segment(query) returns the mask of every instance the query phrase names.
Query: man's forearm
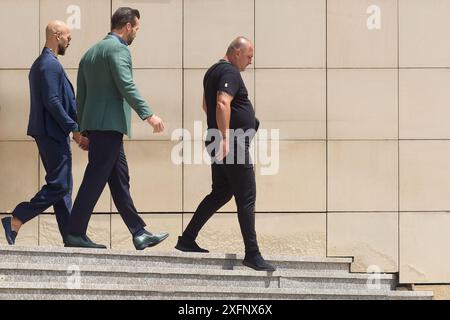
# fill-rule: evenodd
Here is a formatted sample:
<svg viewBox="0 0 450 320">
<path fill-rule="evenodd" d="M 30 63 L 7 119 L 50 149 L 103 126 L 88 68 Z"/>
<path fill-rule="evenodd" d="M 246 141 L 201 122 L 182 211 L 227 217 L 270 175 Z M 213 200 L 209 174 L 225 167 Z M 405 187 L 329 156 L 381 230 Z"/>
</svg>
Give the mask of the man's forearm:
<svg viewBox="0 0 450 320">
<path fill-rule="evenodd" d="M 224 103 L 220 103 L 218 102 L 217 106 L 216 115 L 216 119 L 218 127 L 218 128 L 222 134 L 222 136 L 226 139 L 228 139 L 228 135 L 230 120 L 231 110 L 230 105 L 228 105 Z"/>
<path fill-rule="evenodd" d="M 77 123 L 73 120 L 65 110 L 61 103 L 57 97 L 54 97 L 47 100 L 44 106 L 58 124 L 63 131 L 67 134 L 73 131 L 78 131 L 79 127 Z"/>
<path fill-rule="evenodd" d="M 230 122 L 231 112 L 231 102 L 233 97 L 224 92 L 218 92 L 217 98 L 216 117 L 216 121 L 219 129 L 224 139 L 228 139 L 228 134 Z"/>
</svg>

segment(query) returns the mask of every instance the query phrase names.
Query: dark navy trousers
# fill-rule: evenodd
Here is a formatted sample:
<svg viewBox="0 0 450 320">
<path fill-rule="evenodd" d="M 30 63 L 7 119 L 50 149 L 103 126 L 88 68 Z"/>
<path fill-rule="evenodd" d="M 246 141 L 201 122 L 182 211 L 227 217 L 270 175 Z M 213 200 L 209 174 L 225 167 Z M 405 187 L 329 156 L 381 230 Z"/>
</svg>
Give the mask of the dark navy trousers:
<svg viewBox="0 0 450 320">
<path fill-rule="evenodd" d="M 144 222 L 139 216 L 137 211 L 133 203 L 130 193 L 129 174 L 128 167 L 123 145 L 123 134 L 115 131 L 88 131 L 88 137 L 90 141 L 89 148 L 89 161 L 84 174 L 83 180 L 75 200 L 69 224 L 69 234 L 76 236 L 81 236 L 86 234 L 90 218 L 95 206 L 107 183 L 109 185 L 112 197 L 117 209 L 128 228 L 132 234 L 146 226 Z"/>
<path fill-rule="evenodd" d="M 63 141 L 56 141 L 55 139 L 45 136 L 36 136 L 34 138 L 37 144 L 39 152 L 46 174 L 45 179 L 46 183 L 36 195 L 28 202 L 19 203 L 11 214 L 25 224 L 52 206 L 53 206 L 59 229 L 63 239 L 67 233 L 69 219 L 72 206 L 72 202 L 71 198 L 73 185 L 72 170 L 72 157 L 69 138 Z"/>
</svg>

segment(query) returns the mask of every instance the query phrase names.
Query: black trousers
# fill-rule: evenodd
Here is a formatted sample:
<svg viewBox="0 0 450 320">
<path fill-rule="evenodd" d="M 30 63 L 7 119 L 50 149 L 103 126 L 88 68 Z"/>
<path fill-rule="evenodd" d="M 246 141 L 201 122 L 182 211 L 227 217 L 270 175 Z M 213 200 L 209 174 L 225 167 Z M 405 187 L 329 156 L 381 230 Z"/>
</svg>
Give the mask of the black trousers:
<svg viewBox="0 0 450 320">
<path fill-rule="evenodd" d="M 57 141 L 52 138 L 45 136 L 36 136 L 34 138 L 37 144 L 39 152 L 46 174 L 45 178 L 46 183 L 36 195 L 28 202 L 21 202 L 14 210 L 12 215 L 18 219 L 24 224 L 36 217 L 50 207 L 53 206 L 59 229 L 63 239 L 67 233 L 69 218 L 72 207 L 72 201 L 71 197 L 73 181 L 72 176 L 72 157 L 69 138 L 63 141 Z"/>
<path fill-rule="evenodd" d="M 89 161 L 84 176 L 83 180 L 74 203 L 69 225 L 69 233 L 76 236 L 85 235 L 87 230 L 90 218 L 95 206 L 107 183 L 108 183 L 113 200 L 123 220 L 132 234 L 146 226 L 144 221 L 140 218 L 130 195 L 129 174 L 127 162 L 123 146 L 123 134 L 113 131 L 89 131 L 89 138 L 90 142 L 89 149 Z"/>
<path fill-rule="evenodd" d="M 212 191 L 199 205 L 193 217 L 183 233 L 183 237 L 192 240 L 196 239 L 200 230 L 211 217 L 218 210 L 229 201 L 234 196 L 236 202 L 240 227 L 244 242 L 246 253 L 254 253 L 259 252 L 255 227 L 255 212 L 256 190 L 255 175 L 252 164 L 213 164 L 211 165 L 212 175 Z"/>
</svg>

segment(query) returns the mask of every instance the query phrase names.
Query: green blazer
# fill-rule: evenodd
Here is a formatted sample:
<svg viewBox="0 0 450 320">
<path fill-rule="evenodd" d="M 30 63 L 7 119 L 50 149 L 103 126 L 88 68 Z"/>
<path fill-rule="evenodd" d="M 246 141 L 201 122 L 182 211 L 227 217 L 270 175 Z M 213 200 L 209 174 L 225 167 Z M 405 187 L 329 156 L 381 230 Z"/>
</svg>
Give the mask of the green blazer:
<svg viewBox="0 0 450 320">
<path fill-rule="evenodd" d="M 140 94 L 133 80 L 131 55 L 127 46 L 123 44 L 114 35 L 107 35 L 104 39 L 93 46 L 85 53 L 80 62 L 77 81 L 77 114 L 81 132 L 88 130 L 111 131 L 117 131 L 131 137 L 131 109 L 132 107 L 143 121 L 154 113 Z"/>
</svg>

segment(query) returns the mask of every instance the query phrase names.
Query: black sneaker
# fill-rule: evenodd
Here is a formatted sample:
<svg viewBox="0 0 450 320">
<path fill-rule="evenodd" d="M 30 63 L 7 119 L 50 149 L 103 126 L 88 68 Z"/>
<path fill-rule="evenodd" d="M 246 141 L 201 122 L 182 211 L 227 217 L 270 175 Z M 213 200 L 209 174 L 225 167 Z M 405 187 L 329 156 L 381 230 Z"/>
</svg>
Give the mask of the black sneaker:
<svg viewBox="0 0 450 320">
<path fill-rule="evenodd" d="M 260 253 L 256 253 L 258 254 L 250 255 L 246 255 L 242 263 L 246 266 L 255 270 L 260 271 L 267 271 L 272 272 L 276 270 L 276 267 L 266 262 Z"/>
<path fill-rule="evenodd" d="M 209 253 L 209 251 L 198 246 L 198 245 L 195 241 L 191 241 L 184 239 L 181 235 L 179 238 L 178 236 L 178 241 L 175 247 L 176 249 L 181 251 L 184 252 L 190 252 L 205 253 Z"/>
</svg>

